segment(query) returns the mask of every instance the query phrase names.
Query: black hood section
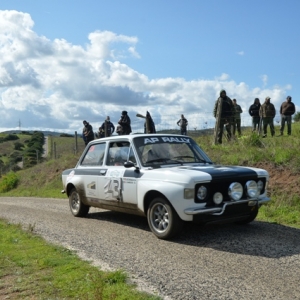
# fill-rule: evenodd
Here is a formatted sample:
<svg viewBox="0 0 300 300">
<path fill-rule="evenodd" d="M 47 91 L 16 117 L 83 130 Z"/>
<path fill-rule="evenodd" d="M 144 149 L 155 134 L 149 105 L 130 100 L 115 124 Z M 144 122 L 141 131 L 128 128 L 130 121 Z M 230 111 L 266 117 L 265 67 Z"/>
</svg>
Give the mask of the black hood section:
<svg viewBox="0 0 300 300">
<path fill-rule="evenodd" d="M 251 179 L 254 180 L 258 178 L 258 176 L 256 172 L 246 167 L 234 166 L 230 166 L 214 165 L 216 166 L 204 167 L 197 167 L 187 168 L 195 171 L 199 171 L 207 173 L 211 175 L 213 181 L 223 180 L 227 178 L 239 180 L 247 180 Z"/>
</svg>

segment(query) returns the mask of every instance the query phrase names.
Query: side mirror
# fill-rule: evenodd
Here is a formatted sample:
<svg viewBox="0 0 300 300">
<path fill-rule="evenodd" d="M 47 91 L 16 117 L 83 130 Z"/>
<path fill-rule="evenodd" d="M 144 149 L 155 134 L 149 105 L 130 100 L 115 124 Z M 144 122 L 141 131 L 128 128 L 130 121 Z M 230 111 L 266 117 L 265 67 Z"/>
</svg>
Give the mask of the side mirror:
<svg viewBox="0 0 300 300">
<path fill-rule="evenodd" d="M 125 162 L 124 163 L 124 167 L 126 168 L 130 168 L 135 166 L 135 164 L 133 162 L 129 161 Z"/>
<path fill-rule="evenodd" d="M 134 163 L 131 161 L 126 161 L 128 162 L 124 162 L 124 167 L 127 168 L 135 167 L 137 172 L 138 170 L 139 172 L 139 167 Z"/>
</svg>

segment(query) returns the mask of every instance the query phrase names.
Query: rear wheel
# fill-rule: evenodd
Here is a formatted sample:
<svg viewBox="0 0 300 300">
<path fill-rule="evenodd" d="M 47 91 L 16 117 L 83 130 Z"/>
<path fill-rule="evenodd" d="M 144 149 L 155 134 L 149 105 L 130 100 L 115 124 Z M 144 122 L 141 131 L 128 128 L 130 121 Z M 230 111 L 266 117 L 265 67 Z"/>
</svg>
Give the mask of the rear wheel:
<svg viewBox="0 0 300 300">
<path fill-rule="evenodd" d="M 182 227 L 183 222 L 178 215 L 174 209 L 169 203 L 168 201 L 163 198 L 155 198 L 150 204 L 147 213 L 147 217 L 149 226 L 151 230 L 158 238 L 163 239 L 168 239 L 172 237 L 178 233 Z"/>
<path fill-rule="evenodd" d="M 80 196 L 76 189 L 77 188 L 73 188 L 70 193 L 69 196 L 69 203 L 70 209 L 72 213 L 75 217 L 84 217 L 88 214 L 89 210 L 90 207 L 86 205 L 80 200 Z"/>
</svg>

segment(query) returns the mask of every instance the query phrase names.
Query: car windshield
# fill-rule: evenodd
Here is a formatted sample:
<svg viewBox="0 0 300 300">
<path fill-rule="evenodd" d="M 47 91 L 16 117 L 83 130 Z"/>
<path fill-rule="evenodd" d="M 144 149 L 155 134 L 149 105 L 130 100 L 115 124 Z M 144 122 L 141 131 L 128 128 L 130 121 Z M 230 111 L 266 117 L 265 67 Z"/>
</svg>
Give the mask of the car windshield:
<svg viewBox="0 0 300 300">
<path fill-rule="evenodd" d="M 211 164 L 212 162 L 206 154 L 198 145 L 193 139 L 189 137 L 175 136 L 158 136 L 140 137 L 136 137 L 133 141 L 137 151 L 139 158 L 141 162 L 144 167 L 159 167 L 163 165 L 179 164 L 194 163 L 207 163 Z"/>
</svg>

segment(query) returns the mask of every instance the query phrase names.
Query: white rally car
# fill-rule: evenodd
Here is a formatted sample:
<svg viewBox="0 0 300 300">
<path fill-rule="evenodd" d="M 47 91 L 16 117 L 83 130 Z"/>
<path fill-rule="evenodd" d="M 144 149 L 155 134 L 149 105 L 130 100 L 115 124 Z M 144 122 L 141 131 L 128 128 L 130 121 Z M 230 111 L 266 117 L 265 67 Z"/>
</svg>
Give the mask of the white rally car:
<svg viewBox="0 0 300 300">
<path fill-rule="evenodd" d="M 67 194 L 72 214 L 77 217 L 83 217 L 87 215 L 91 206 L 105 209 L 146 216 L 151 230 L 158 238 L 167 239 L 179 232 L 184 221 L 190 221 L 206 223 L 213 222 L 234 222 L 242 224 L 249 223 L 255 219 L 262 204 L 269 201 L 266 190 L 269 178 L 268 172 L 264 169 L 236 166 L 224 166 L 214 164 L 207 155 L 193 139 L 187 136 L 166 134 L 134 134 L 136 135 L 113 136 L 92 141 L 86 147 L 75 168 L 63 171 L 62 178 L 64 188 L 62 192 Z"/>
</svg>

